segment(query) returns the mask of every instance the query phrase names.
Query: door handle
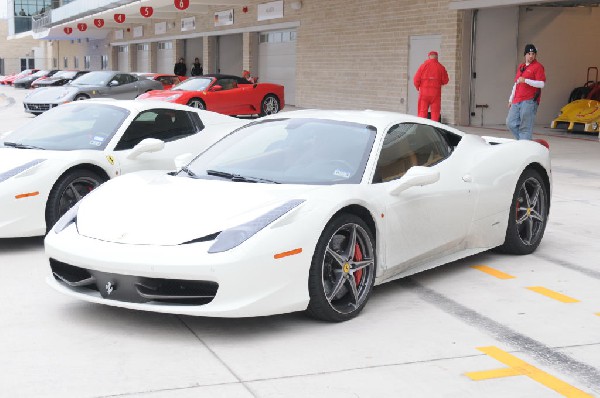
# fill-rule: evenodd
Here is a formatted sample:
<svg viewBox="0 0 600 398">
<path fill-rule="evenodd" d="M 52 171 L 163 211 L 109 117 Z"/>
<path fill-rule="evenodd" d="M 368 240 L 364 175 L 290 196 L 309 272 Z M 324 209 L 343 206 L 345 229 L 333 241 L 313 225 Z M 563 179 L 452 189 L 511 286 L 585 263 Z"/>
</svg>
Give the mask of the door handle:
<svg viewBox="0 0 600 398">
<path fill-rule="evenodd" d="M 472 181 L 473 180 L 471 175 L 469 174 L 467 174 L 463 176 L 462 179 L 464 182 L 471 183 Z"/>
</svg>

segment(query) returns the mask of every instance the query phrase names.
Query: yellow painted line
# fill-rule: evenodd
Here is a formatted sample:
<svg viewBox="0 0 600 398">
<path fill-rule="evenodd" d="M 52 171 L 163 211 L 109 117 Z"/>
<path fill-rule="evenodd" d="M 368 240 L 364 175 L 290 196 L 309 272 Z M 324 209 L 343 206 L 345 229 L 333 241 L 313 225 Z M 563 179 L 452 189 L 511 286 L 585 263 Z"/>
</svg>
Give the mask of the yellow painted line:
<svg viewBox="0 0 600 398">
<path fill-rule="evenodd" d="M 495 277 L 499 279 L 512 279 L 516 277 L 485 265 L 477 265 L 475 266 L 471 266 L 471 268 L 473 268 L 488 274 Z"/>
<path fill-rule="evenodd" d="M 573 298 L 551 290 L 543 287 L 537 286 L 527 287 L 527 289 L 564 303 L 574 303 L 581 301 Z"/>
<path fill-rule="evenodd" d="M 592 398 L 593 396 L 584 392 L 557 378 L 502 350 L 493 346 L 487 347 L 478 347 L 477 349 L 504 364 L 509 368 L 476 372 L 469 372 L 464 374 L 475 381 L 497 378 L 516 376 L 526 376 L 568 398 Z"/>
<path fill-rule="evenodd" d="M 600 313 L 596 313 L 595 315 L 600 316 Z"/>
</svg>

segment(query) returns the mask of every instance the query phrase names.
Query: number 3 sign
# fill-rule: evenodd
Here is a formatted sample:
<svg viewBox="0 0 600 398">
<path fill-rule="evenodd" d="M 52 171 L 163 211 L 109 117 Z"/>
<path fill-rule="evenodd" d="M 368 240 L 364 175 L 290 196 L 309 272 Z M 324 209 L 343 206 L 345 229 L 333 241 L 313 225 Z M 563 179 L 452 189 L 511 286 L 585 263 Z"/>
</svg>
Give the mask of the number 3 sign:
<svg viewBox="0 0 600 398">
<path fill-rule="evenodd" d="M 176 8 L 180 10 L 184 10 L 188 8 L 190 3 L 189 0 L 174 0 L 174 4 Z"/>
<path fill-rule="evenodd" d="M 104 25 L 104 19 L 94 19 L 94 25 L 98 28 L 102 28 Z"/>
</svg>

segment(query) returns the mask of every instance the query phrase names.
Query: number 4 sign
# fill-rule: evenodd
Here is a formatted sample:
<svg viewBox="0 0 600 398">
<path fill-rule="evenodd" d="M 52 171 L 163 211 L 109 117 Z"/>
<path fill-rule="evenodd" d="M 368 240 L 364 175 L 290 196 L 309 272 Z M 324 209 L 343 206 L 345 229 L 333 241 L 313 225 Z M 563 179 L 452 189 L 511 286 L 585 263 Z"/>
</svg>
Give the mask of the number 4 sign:
<svg viewBox="0 0 600 398">
<path fill-rule="evenodd" d="M 114 14 L 114 20 L 118 23 L 124 23 L 126 18 L 125 14 Z"/>
</svg>

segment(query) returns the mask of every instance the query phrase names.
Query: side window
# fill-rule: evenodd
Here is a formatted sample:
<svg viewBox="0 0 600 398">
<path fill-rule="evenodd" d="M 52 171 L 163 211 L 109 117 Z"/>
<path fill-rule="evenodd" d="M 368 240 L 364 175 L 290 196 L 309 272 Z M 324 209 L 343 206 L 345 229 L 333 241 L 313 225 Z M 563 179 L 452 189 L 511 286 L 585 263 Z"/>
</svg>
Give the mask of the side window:
<svg viewBox="0 0 600 398">
<path fill-rule="evenodd" d="M 237 88 L 237 81 L 234 79 L 228 78 L 224 78 L 226 79 L 219 79 L 216 83 L 216 85 L 218 85 L 222 86 L 222 90 L 229 90 L 235 88 Z"/>
<path fill-rule="evenodd" d="M 375 174 L 373 181 L 375 183 L 388 181 L 402 177 L 411 166 L 430 166 L 437 163 L 449 156 L 451 149 L 446 140 L 434 127 L 426 125 L 408 123 L 404 123 L 393 126 L 386 135 L 378 161 Z"/>
<path fill-rule="evenodd" d="M 183 138 L 197 133 L 199 130 L 192 118 L 194 114 L 186 111 L 167 109 L 153 109 L 147 111 L 141 112 L 132 122 L 125 132 L 116 146 L 114 150 L 122 150 L 131 149 L 145 138 L 153 138 L 168 142 Z"/>
</svg>

